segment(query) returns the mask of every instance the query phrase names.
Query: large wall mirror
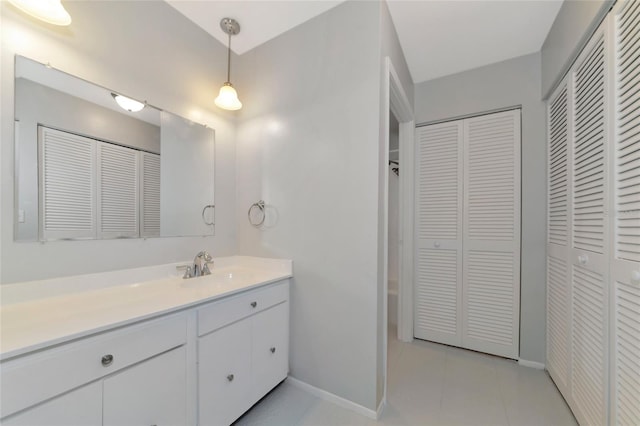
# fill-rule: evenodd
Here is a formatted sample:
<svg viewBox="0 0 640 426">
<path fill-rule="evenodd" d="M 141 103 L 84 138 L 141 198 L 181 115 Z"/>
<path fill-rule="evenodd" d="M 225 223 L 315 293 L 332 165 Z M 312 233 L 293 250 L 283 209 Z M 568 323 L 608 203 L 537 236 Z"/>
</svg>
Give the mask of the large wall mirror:
<svg viewBox="0 0 640 426">
<path fill-rule="evenodd" d="M 15 192 L 14 235 L 16 241 L 45 241 L 65 239 L 100 239 L 214 235 L 214 130 L 144 103 L 139 111 L 118 93 L 21 56 L 16 56 L 15 69 Z"/>
</svg>

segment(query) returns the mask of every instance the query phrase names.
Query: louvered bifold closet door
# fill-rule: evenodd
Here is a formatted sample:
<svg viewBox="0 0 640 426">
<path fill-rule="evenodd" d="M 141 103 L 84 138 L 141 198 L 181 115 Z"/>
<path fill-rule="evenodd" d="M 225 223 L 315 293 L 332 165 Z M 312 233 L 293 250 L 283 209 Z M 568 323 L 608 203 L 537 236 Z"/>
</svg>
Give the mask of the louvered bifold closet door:
<svg viewBox="0 0 640 426">
<path fill-rule="evenodd" d="M 461 337 L 462 259 L 462 122 L 458 121 L 421 127 L 416 130 L 416 177 L 415 228 L 417 232 L 415 262 L 414 329 L 415 337 L 447 344 L 460 346 L 462 342 Z"/>
<path fill-rule="evenodd" d="M 569 248 L 570 190 L 571 177 L 569 163 L 571 143 L 570 139 L 571 117 L 566 80 L 560 86 L 550 99 L 547 112 L 548 132 L 548 185 L 547 276 L 547 347 L 547 369 L 562 392 L 566 394 L 568 390 L 570 367 L 570 359 L 571 289 L 568 272 Z"/>
<path fill-rule="evenodd" d="M 149 237 L 160 236 L 160 155 L 152 153 L 141 152 L 140 189 L 140 209 L 141 237 Z"/>
<path fill-rule="evenodd" d="M 463 337 L 464 347 L 509 358 L 519 358 L 520 246 L 520 110 L 513 110 L 464 120 L 464 177 L 463 262 Z"/>
<path fill-rule="evenodd" d="M 607 155 L 608 129 L 609 64 L 607 58 L 606 22 L 604 22 L 577 59 L 572 72 L 573 84 L 573 106 L 572 201 L 572 247 L 570 256 L 572 309 L 571 390 L 574 404 L 572 408 L 579 422 L 586 425 L 601 425 L 607 423 L 607 389 L 608 287 L 607 283 L 608 259 L 607 246 L 609 237 L 607 219 L 608 196 L 607 185 L 608 161 Z"/>
<path fill-rule="evenodd" d="M 96 141 L 69 133 L 39 126 L 38 132 L 40 171 L 39 211 L 40 223 L 40 238 L 44 240 L 75 238 L 96 238 L 95 219 L 95 159 Z"/>
<path fill-rule="evenodd" d="M 139 217 L 138 208 L 138 175 L 139 171 L 138 151 L 128 148 L 108 143 L 99 142 L 97 162 L 98 210 L 97 225 L 99 238 L 135 237 L 139 235 L 138 222 Z"/>
<path fill-rule="evenodd" d="M 610 188 L 613 195 L 612 231 L 614 244 L 612 252 L 610 269 L 613 292 L 611 307 L 613 311 L 611 333 L 612 362 L 611 379 L 611 424 L 635 426 L 640 425 L 640 1 L 618 2 L 613 14 L 615 65 L 615 143 L 611 144 L 613 170 Z"/>
</svg>

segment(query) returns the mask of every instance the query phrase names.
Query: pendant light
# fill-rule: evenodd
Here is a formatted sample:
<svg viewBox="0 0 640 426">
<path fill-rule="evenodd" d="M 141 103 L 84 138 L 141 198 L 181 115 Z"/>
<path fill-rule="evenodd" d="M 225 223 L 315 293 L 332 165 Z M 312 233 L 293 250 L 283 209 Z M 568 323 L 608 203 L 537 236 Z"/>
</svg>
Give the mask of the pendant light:
<svg viewBox="0 0 640 426">
<path fill-rule="evenodd" d="M 120 107 L 125 110 L 131 112 L 137 112 L 141 110 L 145 107 L 145 104 L 124 96 L 116 93 L 110 93 Z"/>
<path fill-rule="evenodd" d="M 8 0 L 12 5 L 24 12 L 36 18 L 53 25 L 66 26 L 70 25 L 72 21 L 70 15 L 65 9 L 60 0 Z"/>
<path fill-rule="evenodd" d="M 240 26 L 238 22 L 231 18 L 223 18 L 220 23 L 222 29 L 228 36 L 228 57 L 227 80 L 221 88 L 218 96 L 214 101 L 217 106 L 223 109 L 230 110 L 238 110 L 242 108 L 242 104 L 239 99 L 236 91 L 230 81 L 231 41 L 231 35 L 237 35 L 240 31 Z"/>
</svg>

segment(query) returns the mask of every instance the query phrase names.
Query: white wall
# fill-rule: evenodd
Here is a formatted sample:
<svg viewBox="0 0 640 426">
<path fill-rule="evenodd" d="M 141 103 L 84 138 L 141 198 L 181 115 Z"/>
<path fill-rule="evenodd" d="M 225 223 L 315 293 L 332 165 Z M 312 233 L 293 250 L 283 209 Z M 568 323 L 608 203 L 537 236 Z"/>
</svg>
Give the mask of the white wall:
<svg viewBox="0 0 640 426">
<path fill-rule="evenodd" d="M 207 249 L 215 255 L 228 255 L 236 252 L 235 168 L 234 114 L 219 112 L 212 102 L 226 73 L 226 48 L 161 0 L 147 1 L 116 1 L 66 2 L 65 6 L 74 20 L 70 27 L 55 27 L 25 16 L 6 2 L 0 2 L 1 48 L 0 82 L 2 87 L 0 132 L 1 214 L 0 224 L 1 282 L 6 283 L 142 266 L 190 259 L 198 250 Z M 14 54 L 20 54 L 96 83 L 210 126 L 216 130 L 215 168 L 216 236 L 206 238 L 167 238 L 97 241 L 65 241 L 44 243 L 17 243 L 13 241 L 13 119 Z"/>
<path fill-rule="evenodd" d="M 537 53 L 417 84 L 415 90 L 415 114 L 417 123 L 427 122 L 483 112 L 518 105 L 522 105 L 522 212 L 521 257 L 521 300 L 520 355 L 521 359 L 545 363 L 546 291 L 546 129 L 545 106 L 541 99 L 540 53 Z"/>
<path fill-rule="evenodd" d="M 237 196 L 239 252 L 243 254 L 292 258 L 294 262 L 294 277 L 291 292 L 291 376 L 371 409 L 376 409 L 377 222 L 378 218 L 379 60 L 379 5 L 375 2 L 346 2 L 241 56 L 234 79 L 244 104 L 237 132 Z M 267 219 L 271 226 L 258 230 L 248 224 L 245 211 L 260 198 L 271 206 Z"/>
</svg>

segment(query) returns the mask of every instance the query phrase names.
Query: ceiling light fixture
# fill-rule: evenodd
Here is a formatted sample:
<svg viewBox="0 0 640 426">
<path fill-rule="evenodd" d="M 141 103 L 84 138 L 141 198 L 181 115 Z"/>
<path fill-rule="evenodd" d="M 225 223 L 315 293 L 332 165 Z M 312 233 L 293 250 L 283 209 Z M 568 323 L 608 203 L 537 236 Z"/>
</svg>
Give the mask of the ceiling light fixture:
<svg viewBox="0 0 640 426">
<path fill-rule="evenodd" d="M 120 107 L 130 112 L 137 112 L 141 110 L 145 107 L 145 103 L 140 102 L 115 93 L 111 93 L 112 97 L 113 97 Z"/>
<path fill-rule="evenodd" d="M 230 81 L 231 43 L 231 35 L 237 35 L 240 31 L 240 26 L 238 22 L 231 18 L 223 18 L 220 23 L 221 29 L 229 36 L 228 47 L 228 59 L 227 80 L 221 88 L 218 96 L 214 101 L 217 106 L 223 109 L 230 110 L 238 110 L 242 108 L 242 104 L 239 99 L 236 91 Z"/>
<path fill-rule="evenodd" d="M 66 26 L 70 25 L 72 21 L 70 15 L 65 9 L 60 0 L 9 0 L 10 3 L 22 11 L 36 18 L 53 25 Z"/>
</svg>

